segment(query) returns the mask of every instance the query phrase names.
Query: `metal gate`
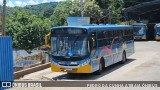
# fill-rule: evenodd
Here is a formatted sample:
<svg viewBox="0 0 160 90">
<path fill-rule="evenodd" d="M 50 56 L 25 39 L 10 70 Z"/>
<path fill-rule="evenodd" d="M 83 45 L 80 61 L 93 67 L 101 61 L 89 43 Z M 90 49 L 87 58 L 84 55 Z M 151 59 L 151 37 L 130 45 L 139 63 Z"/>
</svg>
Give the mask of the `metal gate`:
<svg viewBox="0 0 160 90">
<path fill-rule="evenodd" d="M 14 74 L 13 67 L 13 57 L 12 42 L 12 38 L 10 37 L 0 37 L 0 90 L 2 90 L 11 86 L 11 82 L 14 80 L 14 76 L 13 72 Z"/>
</svg>

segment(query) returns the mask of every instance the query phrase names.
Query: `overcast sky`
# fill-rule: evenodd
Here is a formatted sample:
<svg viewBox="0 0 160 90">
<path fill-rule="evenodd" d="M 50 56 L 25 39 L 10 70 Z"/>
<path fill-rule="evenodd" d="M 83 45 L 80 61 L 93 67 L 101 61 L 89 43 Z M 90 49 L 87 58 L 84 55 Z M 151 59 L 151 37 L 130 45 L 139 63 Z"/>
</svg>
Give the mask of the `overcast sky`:
<svg viewBox="0 0 160 90">
<path fill-rule="evenodd" d="M 63 1 L 65 0 L 6 0 L 7 2 L 7 6 L 14 7 L 14 6 L 18 6 L 22 7 L 28 5 L 33 5 L 41 3 L 52 2 L 56 2 Z M 0 5 L 2 5 L 3 1 L 4 0 L 0 0 Z"/>
</svg>

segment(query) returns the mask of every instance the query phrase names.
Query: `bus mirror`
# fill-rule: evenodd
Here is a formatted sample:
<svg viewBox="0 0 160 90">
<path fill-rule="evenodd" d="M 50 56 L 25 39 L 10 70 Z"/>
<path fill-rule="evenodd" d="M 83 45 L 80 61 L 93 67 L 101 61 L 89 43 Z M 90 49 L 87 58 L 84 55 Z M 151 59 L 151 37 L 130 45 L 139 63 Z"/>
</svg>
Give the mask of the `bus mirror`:
<svg viewBox="0 0 160 90">
<path fill-rule="evenodd" d="M 95 45 L 95 41 L 93 37 L 92 37 L 90 41 L 90 49 L 92 50 L 93 49 Z"/>
<path fill-rule="evenodd" d="M 154 27 L 154 30 L 156 30 L 156 24 Z"/>
<path fill-rule="evenodd" d="M 50 41 L 50 37 L 51 33 L 48 33 L 45 37 L 45 45 L 47 48 L 51 48 Z"/>
</svg>

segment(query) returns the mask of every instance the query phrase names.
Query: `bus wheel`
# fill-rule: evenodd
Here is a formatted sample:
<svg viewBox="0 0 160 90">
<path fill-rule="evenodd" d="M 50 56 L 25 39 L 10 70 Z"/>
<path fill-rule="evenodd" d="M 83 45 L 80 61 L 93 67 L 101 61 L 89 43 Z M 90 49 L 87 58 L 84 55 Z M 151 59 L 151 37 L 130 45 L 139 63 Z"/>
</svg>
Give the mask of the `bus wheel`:
<svg viewBox="0 0 160 90">
<path fill-rule="evenodd" d="M 100 61 L 99 66 L 99 70 L 95 72 L 98 76 L 99 75 L 102 73 L 103 69 L 103 61 Z"/>
<path fill-rule="evenodd" d="M 122 61 L 121 62 L 122 64 L 126 62 L 126 55 L 125 50 L 122 55 Z"/>
</svg>

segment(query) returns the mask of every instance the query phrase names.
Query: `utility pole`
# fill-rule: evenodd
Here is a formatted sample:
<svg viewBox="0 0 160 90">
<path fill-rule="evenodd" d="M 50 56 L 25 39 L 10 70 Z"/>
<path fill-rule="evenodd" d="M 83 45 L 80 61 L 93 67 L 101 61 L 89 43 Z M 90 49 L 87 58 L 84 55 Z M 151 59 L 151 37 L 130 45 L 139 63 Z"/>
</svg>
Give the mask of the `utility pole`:
<svg viewBox="0 0 160 90">
<path fill-rule="evenodd" d="M 81 6 L 81 17 L 85 16 L 84 15 L 84 5 L 86 1 L 87 0 L 80 0 Z"/>
<path fill-rule="evenodd" d="M 83 17 L 83 0 L 80 0 L 81 6 L 81 17 Z"/>
<path fill-rule="evenodd" d="M 3 7 L 2 20 L 2 35 L 5 36 L 5 31 L 6 19 L 6 0 L 3 0 Z"/>
</svg>

